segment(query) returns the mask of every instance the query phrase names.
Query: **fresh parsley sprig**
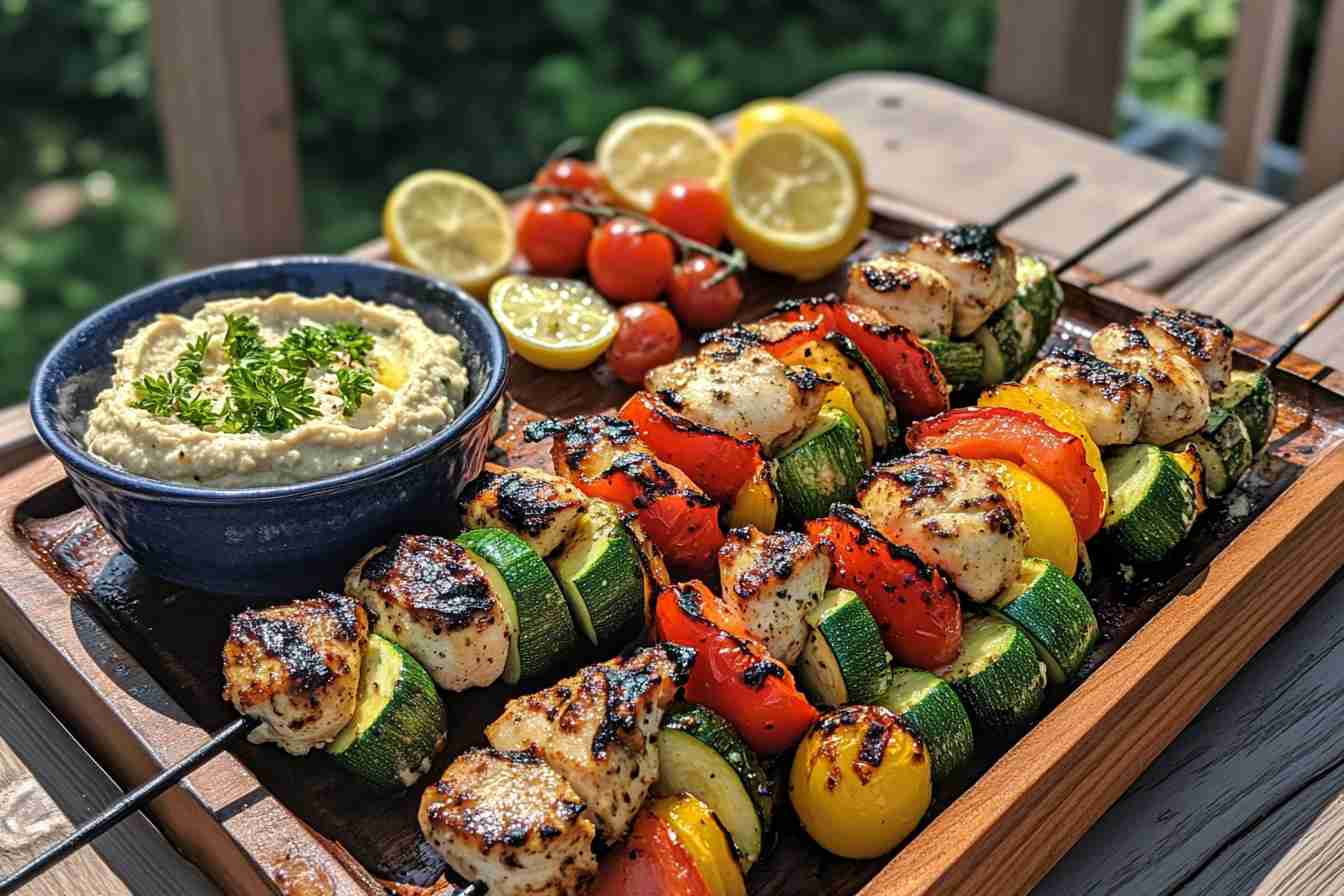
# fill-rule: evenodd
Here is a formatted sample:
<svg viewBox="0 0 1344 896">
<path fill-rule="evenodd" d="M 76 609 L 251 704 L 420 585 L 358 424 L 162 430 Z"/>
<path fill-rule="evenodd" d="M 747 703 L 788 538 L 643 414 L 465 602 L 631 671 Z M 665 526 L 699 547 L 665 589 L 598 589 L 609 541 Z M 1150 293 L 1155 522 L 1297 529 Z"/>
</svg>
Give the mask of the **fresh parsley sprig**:
<svg viewBox="0 0 1344 896">
<path fill-rule="evenodd" d="M 328 327 L 305 325 L 292 329 L 276 347 L 265 344 L 256 318 L 226 313 L 223 348 L 232 363 L 222 374 L 230 393 L 218 408 L 195 388 L 204 376 L 204 365 L 212 337 L 207 333 L 189 343 L 177 360 L 172 371 L 161 376 L 146 376 L 132 384 L 137 397 L 131 405 L 160 417 L 174 417 L 203 429 L 212 426 L 229 433 L 255 432 L 270 433 L 284 432 L 320 415 L 316 395 L 306 376 L 310 369 L 334 369 L 345 416 L 353 416 L 374 389 L 374 379 L 367 368 L 368 356 L 374 346 L 374 337 L 358 324 L 343 323 Z"/>
</svg>

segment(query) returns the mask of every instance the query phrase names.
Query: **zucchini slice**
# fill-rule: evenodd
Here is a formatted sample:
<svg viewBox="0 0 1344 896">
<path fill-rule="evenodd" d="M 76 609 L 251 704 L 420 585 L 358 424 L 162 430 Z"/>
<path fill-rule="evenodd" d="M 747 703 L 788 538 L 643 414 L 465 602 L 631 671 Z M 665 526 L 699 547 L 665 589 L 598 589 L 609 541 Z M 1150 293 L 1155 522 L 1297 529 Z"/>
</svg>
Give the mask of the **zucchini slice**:
<svg viewBox="0 0 1344 896">
<path fill-rule="evenodd" d="M 1055 565 L 1041 558 L 1029 557 L 1022 562 L 1018 578 L 991 601 L 990 612 L 1016 624 L 1028 636 L 1045 666 L 1050 682 L 1057 684 L 1065 683 L 1077 673 L 1097 640 L 1099 626 L 1091 606 L 1074 581 Z"/>
<path fill-rule="evenodd" d="M 1015 378 L 1029 365 L 1035 354 L 1034 318 L 1015 296 L 998 310 L 970 337 L 983 351 L 982 375 L 985 385 L 994 385 Z"/>
<path fill-rule="evenodd" d="M 1064 302 L 1064 295 L 1061 285 L 1045 263 L 1038 258 L 1020 253 L 1017 257 L 1016 279 L 1017 283 L 1016 299 L 1033 317 L 1033 338 L 1024 364 L 1028 365 L 1048 339 Z"/>
<path fill-rule="evenodd" d="M 363 655 L 355 714 L 348 724 L 326 748 L 337 762 L 373 783 L 386 788 L 396 789 L 410 787 L 430 768 L 433 758 L 444 746 L 446 735 L 444 709 L 437 689 L 425 668 L 398 645 L 373 633 Z"/>
<path fill-rule="evenodd" d="M 812 425 L 801 437 L 776 457 L 774 464 L 774 479 L 786 514 L 796 520 L 806 520 L 826 515 L 833 503 L 854 503 L 858 485 L 866 470 L 862 450 L 862 437 L 855 422 L 846 413 L 835 408 L 823 408 Z"/>
<path fill-rule="evenodd" d="M 934 783 L 940 784 L 953 779 L 967 766 L 974 752 L 974 742 L 971 719 L 956 692 L 946 681 L 925 670 L 896 666 L 891 672 L 891 683 L 885 694 L 876 702 L 894 712 L 918 735 L 930 753 Z"/>
<path fill-rule="evenodd" d="M 830 589 L 806 618 L 810 633 L 799 663 L 799 678 L 804 691 L 818 703 L 837 707 L 853 703 L 872 703 L 888 690 L 890 660 L 874 617 L 856 593 L 847 589 Z"/>
<path fill-rule="evenodd" d="M 1137 444 L 1122 449 L 1105 462 L 1110 500 L 1103 527 L 1110 538 L 1134 563 L 1150 563 L 1161 559 L 1185 538 L 1193 525 L 1197 512 L 1193 481 L 1165 450 L 1153 445 Z"/>
<path fill-rule="evenodd" d="M 921 340 L 926 348 L 932 353 L 948 383 L 953 386 L 979 385 L 984 383 L 983 370 L 985 352 L 976 342 L 944 339 L 940 338 L 931 338 Z"/>
<path fill-rule="evenodd" d="M 875 450 L 879 454 L 900 437 L 896 410 L 885 381 L 880 377 L 867 359 L 851 340 L 839 333 L 831 333 L 823 339 L 802 344 L 785 353 L 781 360 L 788 364 L 806 367 L 846 388 L 871 435 Z"/>
<path fill-rule="evenodd" d="M 1251 439 L 1253 453 L 1257 454 L 1264 448 L 1272 434 L 1276 420 L 1277 410 L 1276 391 L 1269 376 L 1263 371 L 1250 371 L 1234 370 L 1231 375 L 1229 385 L 1214 397 L 1214 404 L 1231 412 L 1241 419 Z"/>
<path fill-rule="evenodd" d="M 551 562 L 551 567 L 568 601 L 573 617 L 583 634 L 592 644 L 617 643 L 636 634 L 643 617 L 644 589 L 644 574 L 638 548 L 624 525 L 619 508 L 605 501 L 592 499 L 578 519 L 570 539 Z"/>
<path fill-rule="evenodd" d="M 986 615 L 974 614 L 965 618 L 960 655 L 953 662 L 934 672 L 952 686 L 969 712 L 977 737 L 992 741 L 1017 732 L 1035 718 L 1042 705 L 1048 674 L 1026 634 L 1012 623 Z"/>
<path fill-rule="evenodd" d="M 513 533 L 498 529 L 476 529 L 462 534 L 455 540 L 473 555 L 503 598 L 512 630 L 508 660 L 502 678 L 511 684 L 543 672 L 558 658 L 572 649 L 577 641 L 575 627 L 564 595 L 544 561 L 529 545 Z"/>
<path fill-rule="evenodd" d="M 1204 429 L 1197 438 L 1206 439 L 1213 447 L 1222 463 L 1223 473 L 1226 478 L 1225 484 L 1218 492 L 1209 492 L 1214 498 L 1231 490 L 1253 463 L 1255 452 L 1253 441 L 1243 420 L 1232 411 L 1216 406 L 1211 412 Z"/>
<path fill-rule="evenodd" d="M 746 869 L 759 857 L 763 847 L 765 833 L 769 830 L 773 808 L 772 783 L 756 757 L 729 722 L 708 708 L 687 703 L 671 707 L 664 717 L 658 739 L 659 775 L 654 790 L 661 795 L 690 793 L 709 805 L 729 832 Z"/>
</svg>

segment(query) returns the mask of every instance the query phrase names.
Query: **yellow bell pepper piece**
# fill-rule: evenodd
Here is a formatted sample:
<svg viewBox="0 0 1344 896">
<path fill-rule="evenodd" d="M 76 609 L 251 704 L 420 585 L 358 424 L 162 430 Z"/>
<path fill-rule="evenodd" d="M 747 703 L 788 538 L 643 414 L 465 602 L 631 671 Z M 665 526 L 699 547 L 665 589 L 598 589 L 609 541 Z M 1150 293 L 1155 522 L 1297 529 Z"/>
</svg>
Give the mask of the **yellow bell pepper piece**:
<svg viewBox="0 0 1344 896">
<path fill-rule="evenodd" d="M 690 855 L 713 896 L 746 896 L 745 882 L 726 833 L 708 805 L 689 793 L 657 799 L 651 806 L 652 811 L 667 824 Z"/>
<path fill-rule="evenodd" d="M 1182 468 L 1195 484 L 1196 512 L 1201 515 L 1207 507 L 1207 500 L 1203 482 L 1204 476 L 1203 465 L 1197 451 L 1193 445 L 1189 445 L 1182 451 L 1169 451 L 1168 453 L 1177 464 Z"/>
<path fill-rule="evenodd" d="M 773 532 L 777 524 L 779 509 L 779 500 L 770 473 L 770 463 L 761 466 L 752 480 L 740 488 L 728 510 L 727 523 L 730 528 L 753 526 L 765 534 Z"/>
<path fill-rule="evenodd" d="M 1090 436 L 1075 410 L 1066 403 L 1041 388 L 1016 382 L 1010 382 L 989 388 L 982 393 L 977 402 L 978 406 L 1007 408 L 1035 414 L 1044 420 L 1046 424 L 1062 432 L 1080 437 L 1084 445 L 1087 462 L 1097 480 L 1103 500 L 1102 514 L 1104 515 L 1109 504 L 1108 481 L 1099 448 Z"/>
<path fill-rule="evenodd" d="M 872 435 L 870 430 L 863 418 L 858 412 L 851 394 L 845 386 L 837 385 L 828 393 L 823 401 L 823 408 L 830 407 L 844 412 L 849 418 L 855 422 L 861 436 L 864 461 L 866 465 L 871 465 L 875 455 Z"/>
<path fill-rule="evenodd" d="M 1078 535 L 1072 517 L 1063 501 L 1051 487 L 1028 470 L 1007 461 L 991 461 L 1000 479 L 1021 507 L 1028 537 L 1025 549 L 1026 555 L 1048 560 L 1070 577 L 1075 574 L 1078 562 Z"/>
</svg>

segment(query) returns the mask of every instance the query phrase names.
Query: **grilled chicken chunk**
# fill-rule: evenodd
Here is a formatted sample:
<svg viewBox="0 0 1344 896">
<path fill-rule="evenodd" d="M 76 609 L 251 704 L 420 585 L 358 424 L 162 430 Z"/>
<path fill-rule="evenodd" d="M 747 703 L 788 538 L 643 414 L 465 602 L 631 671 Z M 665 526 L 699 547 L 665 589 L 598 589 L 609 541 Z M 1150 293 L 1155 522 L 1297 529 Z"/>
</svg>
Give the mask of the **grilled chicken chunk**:
<svg viewBox="0 0 1344 896">
<path fill-rule="evenodd" d="M 794 532 L 763 533 L 753 527 L 732 529 L 718 555 L 723 595 L 735 598 L 743 612 L 749 634 L 764 643 L 772 656 L 786 665 L 792 665 L 800 656 L 808 635 L 805 616 L 821 601 L 832 568 L 830 558 L 804 535 Z"/>
<path fill-rule="evenodd" d="M 302 600 L 261 610 L 246 610 L 233 618 L 223 651 L 224 699 L 232 703 L 239 713 L 262 721 L 248 736 L 253 743 L 273 742 L 292 755 L 303 755 L 332 741 L 354 715 L 363 653 L 368 641 L 368 621 L 364 610 L 357 602 L 343 595 L 324 593 L 313 599 Z"/>
<path fill-rule="evenodd" d="M 1198 369 L 1212 392 L 1218 392 L 1227 387 L 1232 369 L 1233 330 L 1217 318 L 1194 311 L 1182 309 L 1158 308 L 1133 321 L 1134 325 L 1144 334 L 1155 349 L 1181 355 Z"/>
<path fill-rule="evenodd" d="M 1072 349 L 1059 349 L 1033 365 L 1022 379 L 1024 383 L 1044 389 L 1074 409 L 1094 441 L 1100 446 L 1130 444 L 1138 439 L 1142 423 L 1152 399 L 1153 387 L 1145 378 L 1101 360 L 1094 355 Z"/>
<path fill-rule="evenodd" d="M 613 843 L 621 839 L 659 773 L 656 737 L 664 710 L 687 679 L 695 652 L 672 644 L 663 643 L 638 649 L 633 655 L 586 667 L 548 689 L 509 701 L 502 715 L 485 730 L 490 745 L 501 750 L 525 750 L 533 748 L 569 783 L 600 820 L 605 841 Z"/>
<path fill-rule="evenodd" d="M 987 464 L 955 457 L 939 450 L 920 451 L 874 467 L 859 486 L 860 505 L 878 529 L 893 541 L 911 548 L 924 562 L 941 569 L 966 596 L 976 602 L 988 601 L 1014 580 L 1020 569 L 1027 535 L 1020 507 Z"/>
<path fill-rule="evenodd" d="M 398 644 L 421 663 L 440 687 L 451 692 L 492 684 L 504 671 L 512 628 L 494 582 L 466 549 L 449 539 L 427 535 L 402 535 L 366 554 L 346 576 L 345 591 L 363 602 L 376 618 L 374 631 Z"/>
<path fill-rule="evenodd" d="M 424 836 L 455 872 L 467 879 L 484 881 L 491 896 L 576 896 L 586 891 L 598 870 L 593 848 L 596 827 L 591 812 L 571 787 L 534 752 L 506 752 L 480 747 L 461 754 L 448 767 L 439 781 L 424 790 L 418 816 Z"/>
<path fill-rule="evenodd" d="M 1092 338 L 1092 346 L 1097 356 L 1110 363 L 1148 380 L 1152 387 L 1152 397 L 1140 427 L 1139 440 L 1164 445 L 1203 429 L 1210 411 L 1210 391 L 1207 383 L 1196 367 L 1180 354 L 1155 349 L 1141 330 L 1133 326 L 1110 324 L 1098 331 Z"/>
<path fill-rule="evenodd" d="M 805 368 L 786 365 L 761 348 L 743 341 L 715 342 L 702 347 L 696 356 L 683 358 L 653 369 L 645 376 L 645 388 L 687 418 L 718 428 L 738 438 L 758 438 L 768 451 L 803 431 L 813 422 L 832 383 Z"/>
<path fill-rule="evenodd" d="M 1016 290 L 1016 255 L 1012 248 L 1000 242 L 992 229 L 978 225 L 965 225 L 952 228 L 939 234 L 926 234 L 913 241 L 906 253 L 908 259 L 931 268 L 944 276 L 951 286 L 954 300 L 953 334 L 957 336 L 969 336 L 995 312 L 1012 298 Z"/>
<path fill-rule="evenodd" d="M 533 468 L 519 467 L 501 474 L 484 472 L 468 486 L 461 500 L 462 519 L 470 528 L 499 528 L 514 532 L 544 558 L 555 550 L 572 534 L 586 504 L 586 498 L 572 483 L 560 477 Z"/>
<path fill-rule="evenodd" d="M 899 255 L 885 254 L 851 265 L 848 276 L 846 302 L 871 308 L 879 312 L 887 322 L 904 326 L 921 337 L 949 337 L 953 329 L 955 303 L 952 287 L 947 278 L 934 269 Z"/>
</svg>

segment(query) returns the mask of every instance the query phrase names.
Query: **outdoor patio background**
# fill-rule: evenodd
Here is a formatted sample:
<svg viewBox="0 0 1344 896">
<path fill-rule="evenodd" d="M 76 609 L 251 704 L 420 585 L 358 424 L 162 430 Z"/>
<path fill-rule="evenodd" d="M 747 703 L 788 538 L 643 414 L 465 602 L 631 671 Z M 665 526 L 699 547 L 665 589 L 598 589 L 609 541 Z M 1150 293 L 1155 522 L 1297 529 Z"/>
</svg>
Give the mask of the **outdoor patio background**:
<svg viewBox="0 0 1344 896">
<path fill-rule="evenodd" d="M 427 166 L 467 171 L 499 188 L 525 180 L 553 146 L 569 135 L 596 136 L 613 116 L 629 108 L 656 103 L 716 115 L 762 95 L 791 95 L 836 74 L 867 68 L 923 72 L 978 90 L 986 77 L 997 5 L 990 0 L 896 0 L 781 4 L 743 0 L 689 0 L 670 12 L 613 0 L 554 0 L 538 3 L 442 3 L 435 0 L 284 0 L 300 139 L 308 249 L 336 253 L 377 233 L 384 194 L 404 175 Z M 0 0 L 0 362 L 0 405 L 24 398 L 32 368 L 51 342 L 88 311 L 178 267 L 172 209 L 154 115 L 147 47 L 150 0 Z M 1236 26 L 1236 0 L 1143 0 L 1128 90 L 1150 106 L 1205 119 L 1217 106 L 1222 71 Z M 1310 54 L 1323 0 L 1308 0 L 1301 7 L 1279 138 L 1290 145 L 1296 140 Z"/>
</svg>

